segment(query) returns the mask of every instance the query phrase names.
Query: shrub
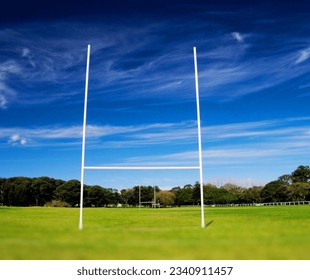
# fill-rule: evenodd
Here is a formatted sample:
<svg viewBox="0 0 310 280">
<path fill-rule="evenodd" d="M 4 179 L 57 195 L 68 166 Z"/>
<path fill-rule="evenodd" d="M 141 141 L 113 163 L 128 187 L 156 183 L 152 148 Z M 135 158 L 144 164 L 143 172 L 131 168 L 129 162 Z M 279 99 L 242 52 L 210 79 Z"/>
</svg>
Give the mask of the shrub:
<svg viewBox="0 0 310 280">
<path fill-rule="evenodd" d="M 50 201 L 44 204 L 46 205 L 43 206 L 48 207 L 70 207 L 70 204 L 66 202 L 59 200 L 54 200 Z"/>
</svg>

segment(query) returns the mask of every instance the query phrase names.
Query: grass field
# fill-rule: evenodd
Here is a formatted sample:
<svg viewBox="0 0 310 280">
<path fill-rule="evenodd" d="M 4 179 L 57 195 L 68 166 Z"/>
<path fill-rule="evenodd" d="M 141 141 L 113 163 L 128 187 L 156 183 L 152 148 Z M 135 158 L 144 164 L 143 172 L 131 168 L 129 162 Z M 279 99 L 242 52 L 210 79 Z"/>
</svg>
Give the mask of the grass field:
<svg viewBox="0 0 310 280">
<path fill-rule="evenodd" d="M 204 229 L 200 229 L 200 208 L 143 209 L 109 208 L 96 208 L 84 209 L 84 231 L 78 231 L 79 209 L 61 208 L 30 208 L 0 207 L 0 259 L 14 260 L 39 259 L 55 260 L 72 259 L 103 259 L 168 259 L 222 259 L 262 259 L 266 260 L 275 259 L 310 259 L 310 205 L 299 206 L 244 207 L 226 208 L 206 208 L 205 213 L 206 224 L 210 224 Z"/>
</svg>

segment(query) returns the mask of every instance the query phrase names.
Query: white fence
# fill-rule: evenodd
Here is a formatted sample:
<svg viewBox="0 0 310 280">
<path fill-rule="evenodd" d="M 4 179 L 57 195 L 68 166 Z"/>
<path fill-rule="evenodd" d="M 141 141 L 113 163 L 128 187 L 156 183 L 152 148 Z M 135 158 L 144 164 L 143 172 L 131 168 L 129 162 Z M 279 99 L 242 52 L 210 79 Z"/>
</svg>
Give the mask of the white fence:
<svg viewBox="0 0 310 280">
<path fill-rule="evenodd" d="M 297 201 L 293 202 L 278 202 L 260 203 L 254 203 L 236 204 L 214 204 L 204 205 L 207 207 L 236 207 L 253 206 L 274 206 L 291 205 L 310 205 L 310 201 Z"/>
</svg>

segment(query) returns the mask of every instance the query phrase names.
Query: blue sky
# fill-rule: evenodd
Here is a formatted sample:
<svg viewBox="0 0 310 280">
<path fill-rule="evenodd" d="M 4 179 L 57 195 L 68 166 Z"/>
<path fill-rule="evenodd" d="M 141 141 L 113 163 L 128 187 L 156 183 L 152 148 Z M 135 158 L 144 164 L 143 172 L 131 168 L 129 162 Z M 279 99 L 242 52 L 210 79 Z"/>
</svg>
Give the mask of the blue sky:
<svg viewBox="0 0 310 280">
<path fill-rule="evenodd" d="M 143 165 L 198 165 L 193 46 L 197 47 L 200 92 L 204 181 L 219 185 L 230 182 L 247 186 L 266 183 L 294 170 L 298 165 L 309 165 L 310 155 L 310 72 L 310 44 L 309 1 L 287 2 L 265 1 L 159 1 L 142 4 L 137 1 L 76 1 L 35 3 L 27 0 L 18 10 L 14 0 L 0 16 L 0 177 L 23 176 L 33 177 L 46 176 L 67 180 L 80 179 L 82 127 L 87 44 L 92 44 L 91 53 L 86 151 L 86 165 Z M 138 184 L 157 185 L 162 188 L 193 183 L 199 179 L 198 171 L 85 171 L 85 183 L 120 188 L 131 187 Z"/>
</svg>

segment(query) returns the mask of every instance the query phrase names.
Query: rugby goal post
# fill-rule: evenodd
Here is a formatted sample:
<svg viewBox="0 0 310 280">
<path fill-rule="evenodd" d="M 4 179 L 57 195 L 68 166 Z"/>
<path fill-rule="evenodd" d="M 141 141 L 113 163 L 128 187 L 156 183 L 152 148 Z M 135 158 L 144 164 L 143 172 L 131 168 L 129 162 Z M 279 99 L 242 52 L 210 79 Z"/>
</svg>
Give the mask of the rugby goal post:
<svg viewBox="0 0 310 280">
<path fill-rule="evenodd" d="M 198 73 L 197 58 L 196 47 L 193 47 L 194 63 L 195 80 L 196 102 L 197 118 L 198 144 L 198 148 L 199 166 L 85 166 L 85 151 L 86 135 L 87 113 L 88 89 L 89 78 L 90 56 L 90 52 L 92 46 L 88 45 L 87 52 L 86 73 L 85 84 L 84 107 L 83 127 L 82 138 L 82 149 L 81 172 L 81 181 L 80 202 L 80 206 L 79 229 L 82 230 L 83 228 L 83 202 L 84 180 L 84 176 L 85 170 L 199 170 L 200 184 L 201 215 L 201 227 L 204 228 L 205 226 L 204 212 L 203 189 L 202 150 L 201 132 L 200 109 L 199 87 L 198 78 Z"/>
</svg>

